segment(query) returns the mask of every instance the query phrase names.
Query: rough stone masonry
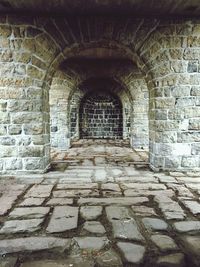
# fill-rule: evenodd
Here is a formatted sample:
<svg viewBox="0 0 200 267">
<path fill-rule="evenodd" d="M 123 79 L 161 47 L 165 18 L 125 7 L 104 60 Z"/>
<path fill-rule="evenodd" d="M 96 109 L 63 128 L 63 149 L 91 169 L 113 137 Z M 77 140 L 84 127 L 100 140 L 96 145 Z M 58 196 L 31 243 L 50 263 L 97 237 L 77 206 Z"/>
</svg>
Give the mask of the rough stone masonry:
<svg viewBox="0 0 200 267">
<path fill-rule="evenodd" d="M 167 18 L 163 19 L 159 17 L 139 18 L 129 15 L 121 17 L 97 15 L 75 16 L 63 15 L 59 18 L 50 14 L 46 16 L 36 12 L 29 15 L 17 15 L 4 12 L 0 17 L 0 148 L 0 174 L 8 174 L 30 172 L 42 173 L 48 168 L 51 160 L 50 155 L 51 147 L 56 148 L 60 151 L 68 149 L 72 140 L 81 136 L 80 106 L 84 97 L 92 92 L 94 84 L 102 80 L 107 81 L 108 93 L 114 95 L 121 105 L 122 122 L 120 138 L 129 139 L 132 148 L 149 148 L 149 159 L 150 167 L 154 170 L 198 171 L 200 167 L 200 74 L 199 70 L 200 40 L 200 20 L 196 18 Z M 98 125 L 97 118 L 93 118 L 92 125 Z M 119 137 L 118 131 L 110 137 Z"/>
</svg>

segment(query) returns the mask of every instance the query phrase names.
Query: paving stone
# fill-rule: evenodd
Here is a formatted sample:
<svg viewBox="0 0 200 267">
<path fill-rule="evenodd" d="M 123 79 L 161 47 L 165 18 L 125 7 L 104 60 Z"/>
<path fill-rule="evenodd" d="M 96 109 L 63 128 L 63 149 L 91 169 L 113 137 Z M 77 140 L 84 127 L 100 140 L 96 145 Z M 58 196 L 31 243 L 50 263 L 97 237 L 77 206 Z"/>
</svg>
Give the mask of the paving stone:
<svg viewBox="0 0 200 267">
<path fill-rule="evenodd" d="M 12 219 L 17 219 L 21 218 L 25 219 L 38 218 L 42 218 L 46 216 L 49 213 L 50 209 L 49 207 L 23 207 L 25 208 L 18 207 L 20 208 L 16 208 L 9 214 L 9 218 Z"/>
<path fill-rule="evenodd" d="M 183 221 L 181 222 L 177 222 L 173 224 L 174 227 L 176 231 L 181 232 L 199 231 L 200 229 L 200 221 Z"/>
<path fill-rule="evenodd" d="M 185 267 L 185 262 L 184 258 L 185 258 L 183 253 L 176 253 L 174 254 L 173 254 L 162 256 L 159 257 L 156 264 L 157 267 Z"/>
<path fill-rule="evenodd" d="M 117 242 L 117 245 L 120 250 L 122 253 L 125 259 L 128 263 L 139 264 L 143 261 L 145 252 L 145 247 L 140 245 L 133 244 L 128 242 Z"/>
<path fill-rule="evenodd" d="M 45 199 L 46 198 L 34 198 L 30 197 L 32 198 L 27 198 L 22 202 L 17 206 L 40 206 L 44 203 Z"/>
<path fill-rule="evenodd" d="M 120 182 L 131 183 L 129 182 L 134 180 L 134 183 L 149 183 L 147 184 L 152 183 L 158 183 L 158 179 L 152 176 L 147 176 L 149 177 L 145 176 L 143 178 L 140 174 L 139 176 L 127 177 L 129 176 L 125 177 L 121 176 L 122 177 L 117 177 L 114 179 L 118 182 Z"/>
<path fill-rule="evenodd" d="M 88 183 L 84 184 L 86 183 L 76 184 L 78 183 L 72 184 L 73 183 L 69 184 L 71 183 L 67 184 L 69 183 L 65 184 L 57 184 L 56 188 L 59 189 L 64 189 L 62 190 L 67 189 L 98 189 L 98 184 L 96 183 Z"/>
<path fill-rule="evenodd" d="M 187 187 L 188 188 L 192 190 L 197 191 L 200 189 L 200 180 L 197 181 L 199 182 L 196 182 L 192 181 L 198 179 L 196 178 L 191 178 L 193 179 L 189 182 L 191 183 L 185 183 L 185 184 Z"/>
<path fill-rule="evenodd" d="M 148 190 L 132 189 L 128 189 L 124 191 L 124 195 L 128 197 L 133 196 L 159 196 L 164 194 L 169 197 L 171 197 L 175 195 L 175 193 L 171 190 Z"/>
<path fill-rule="evenodd" d="M 146 203 L 149 201 L 147 197 L 116 197 L 112 198 L 81 198 L 78 200 L 78 204 L 81 205 L 103 205 L 101 206 L 108 205 L 121 205 L 128 206 L 142 203 Z"/>
<path fill-rule="evenodd" d="M 112 191 L 108 191 L 104 190 L 102 191 L 103 197 L 111 197 L 122 196 L 122 192 Z"/>
<path fill-rule="evenodd" d="M 65 205 L 69 205 L 73 204 L 73 199 L 71 198 L 52 198 L 45 204 L 48 206 L 60 206 L 58 205 L 62 206 Z"/>
<path fill-rule="evenodd" d="M 92 233 L 101 234 L 103 234 L 101 235 L 105 234 L 106 231 L 104 227 L 100 222 L 96 221 L 88 221 L 84 223 L 82 230 L 83 230 L 82 232 L 84 232 L 85 229 L 86 232 Z"/>
<path fill-rule="evenodd" d="M 53 193 L 53 197 L 57 198 L 61 197 L 62 198 L 73 197 L 88 196 L 86 197 L 91 196 L 99 196 L 99 194 L 98 190 L 64 190 L 66 191 L 62 190 L 57 190 L 59 191 L 54 191 Z"/>
<path fill-rule="evenodd" d="M 11 197 L 6 196 L 2 196 L 1 198 L 0 196 L 0 204 L 1 202 L 0 209 L 0 216 L 3 215 L 7 214 L 9 210 L 10 210 L 17 199 L 19 197 L 15 196 L 9 196 Z"/>
<path fill-rule="evenodd" d="M 55 207 L 50 221 L 48 226 L 46 230 L 50 233 L 63 232 L 69 230 L 71 230 L 77 228 L 78 220 L 78 209 L 77 207 L 63 206 L 61 207 Z"/>
<path fill-rule="evenodd" d="M 77 178 L 79 177 L 69 178 L 71 177 L 67 178 L 66 179 L 66 175 L 65 178 L 61 178 L 59 181 L 60 184 L 63 184 L 61 183 L 65 184 L 69 182 L 70 183 L 75 183 L 79 184 L 85 182 L 83 183 L 88 183 L 88 184 L 92 182 L 93 181 L 89 178 L 84 178 L 86 177 L 80 178 L 81 177 Z"/>
<path fill-rule="evenodd" d="M 111 249 L 107 251 L 102 253 L 98 256 L 96 258 L 96 263 L 97 267 L 123 267 L 123 266 L 122 262 L 120 258 L 116 252 L 113 250 Z"/>
<path fill-rule="evenodd" d="M 179 183 L 182 182 L 182 183 L 191 184 L 200 184 L 200 178 L 198 177 L 190 177 L 183 175 L 182 177 L 178 177 L 177 179 Z"/>
<path fill-rule="evenodd" d="M 81 215 L 83 219 L 88 220 L 95 220 L 100 216 L 101 216 L 103 208 L 100 206 L 82 206 L 80 209 L 80 215 Z"/>
<path fill-rule="evenodd" d="M 173 177 L 161 174 L 157 174 L 154 176 L 158 177 L 159 181 L 162 183 L 178 183 L 176 179 Z"/>
<path fill-rule="evenodd" d="M 118 184 L 114 183 L 105 183 L 101 185 L 101 188 L 102 190 L 113 191 L 121 192 L 121 190 Z"/>
<path fill-rule="evenodd" d="M 128 208 L 124 207 L 116 207 L 112 206 L 110 207 L 106 207 L 106 214 L 109 221 L 112 225 L 114 238 L 119 238 L 123 239 L 136 240 L 140 241 L 144 239 L 140 232 L 139 231 L 136 221 L 133 219 Z"/>
<path fill-rule="evenodd" d="M 112 175 L 117 176 L 122 175 L 123 171 L 119 169 L 111 169 L 111 171 Z"/>
<path fill-rule="evenodd" d="M 128 176 L 140 176 L 140 172 L 131 167 L 125 167 L 125 171 L 126 171 Z"/>
<path fill-rule="evenodd" d="M 159 207 L 163 213 L 165 218 L 169 220 L 174 219 L 179 219 L 181 220 L 185 218 L 186 216 L 185 212 L 183 210 L 178 203 L 169 198 L 170 197 L 159 195 L 161 196 L 155 196 L 154 199 L 158 204 Z"/>
<path fill-rule="evenodd" d="M 11 257 L 9 258 L 4 258 L 6 259 L 1 258 L 0 261 L 0 267 L 15 267 L 17 263 L 17 260 L 19 260 L 15 257 Z"/>
<path fill-rule="evenodd" d="M 26 184 L 26 181 L 25 184 L 16 184 L 18 183 L 13 184 L 9 184 L 7 185 L 6 183 L 5 187 L 2 187 L 3 191 L 1 192 L 5 193 L 6 196 L 14 196 L 12 195 L 18 196 L 25 191 L 28 187 Z"/>
<path fill-rule="evenodd" d="M 126 189 L 143 190 L 163 190 L 167 189 L 165 185 L 164 184 L 150 183 L 151 184 L 146 183 L 142 183 L 142 180 L 141 183 L 124 183 L 120 186 L 125 190 Z"/>
<path fill-rule="evenodd" d="M 106 176 L 107 174 L 105 170 L 101 169 L 100 170 L 96 170 L 95 173 L 95 181 L 97 182 L 106 181 Z"/>
<path fill-rule="evenodd" d="M 187 189 L 184 185 L 172 184 L 167 184 L 168 188 L 172 188 L 176 193 L 178 193 L 179 196 L 192 197 L 194 197 L 194 195 L 190 192 L 188 188 Z"/>
<path fill-rule="evenodd" d="M 42 185 L 38 184 L 40 185 L 35 185 L 28 191 L 24 197 L 26 198 L 33 197 L 37 197 L 41 198 L 42 196 L 42 198 L 49 197 L 53 188 L 53 185 Z"/>
<path fill-rule="evenodd" d="M 28 220 L 16 220 L 6 221 L 0 231 L 0 234 L 19 233 L 28 232 L 34 232 L 40 229 L 41 227 L 42 222 L 43 224 L 44 219 L 30 219 Z"/>
<path fill-rule="evenodd" d="M 194 264 L 194 266 L 199 266 L 200 258 L 200 236 L 183 236 L 181 237 L 182 243 L 185 249 L 189 254 L 189 262 L 191 262 L 191 265 Z"/>
<path fill-rule="evenodd" d="M 80 249 L 89 250 L 100 250 L 104 248 L 109 242 L 110 241 L 106 238 L 108 237 L 75 237 L 74 239 L 77 243 Z"/>
<path fill-rule="evenodd" d="M 154 209 L 150 207 L 143 206 L 139 205 L 141 206 L 133 206 L 131 207 L 133 211 L 138 215 L 136 216 L 140 215 L 138 216 L 158 216 L 154 210 Z"/>
<path fill-rule="evenodd" d="M 83 159 L 82 166 L 94 166 L 94 162 L 91 160 L 85 159 L 84 161 Z"/>
<path fill-rule="evenodd" d="M 164 221 L 162 219 L 154 218 L 145 218 L 143 219 L 142 220 L 142 221 L 147 229 L 152 230 L 158 231 L 161 230 L 167 230 L 168 228 L 168 224 Z"/>
<path fill-rule="evenodd" d="M 190 210 L 193 215 L 197 215 L 200 214 L 200 204 L 196 201 L 182 201 L 185 206 L 186 207 Z"/>
<path fill-rule="evenodd" d="M 156 246 L 162 251 L 164 252 L 165 251 L 177 250 L 178 248 L 176 244 L 172 238 L 168 236 L 164 235 L 153 235 L 152 234 L 151 239 Z"/>
<path fill-rule="evenodd" d="M 60 252 L 69 250 L 71 243 L 71 239 L 64 238 L 66 239 L 51 237 L 25 237 L 21 238 L 0 240 L 0 255 L 11 253 L 23 252 L 30 251 L 28 252 L 40 251 L 44 250 L 44 251 L 53 249 Z"/>
<path fill-rule="evenodd" d="M 106 158 L 104 157 L 95 157 L 95 160 L 94 158 L 95 165 L 104 165 L 106 162 Z"/>
<path fill-rule="evenodd" d="M 77 258 L 68 258 L 64 260 L 40 260 L 31 262 L 21 263 L 23 264 L 19 267 L 81 267 L 94 267 L 94 262 L 83 258 L 82 259 L 79 255 L 79 259 Z"/>
</svg>

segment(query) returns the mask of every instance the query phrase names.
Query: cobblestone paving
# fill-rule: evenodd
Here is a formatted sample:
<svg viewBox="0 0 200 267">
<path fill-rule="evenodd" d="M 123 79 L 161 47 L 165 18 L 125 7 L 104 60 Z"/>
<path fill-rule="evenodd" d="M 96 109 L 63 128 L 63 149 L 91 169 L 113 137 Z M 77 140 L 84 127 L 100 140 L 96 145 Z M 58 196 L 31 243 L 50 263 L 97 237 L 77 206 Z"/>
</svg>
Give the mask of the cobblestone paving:
<svg viewBox="0 0 200 267">
<path fill-rule="evenodd" d="M 137 166 L 133 164 L 127 166 L 120 163 L 114 164 L 95 164 L 90 166 L 86 164 L 70 165 L 61 171 L 51 171 L 43 175 L 34 175 L 15 177 L 0 177 L 0 267 L 87 267 L 152 266 L 171 266 L 180 267 L 200 266 L 200 173 L 154 173 L 142 164 Z M 103 145 L 99 144 L 95 149 L 101 151 Z M 94 148 L 88 145 L 88 149 L 94 152 Z M 79 147 L 81 154 L 86 148 Z"/>
</svg>

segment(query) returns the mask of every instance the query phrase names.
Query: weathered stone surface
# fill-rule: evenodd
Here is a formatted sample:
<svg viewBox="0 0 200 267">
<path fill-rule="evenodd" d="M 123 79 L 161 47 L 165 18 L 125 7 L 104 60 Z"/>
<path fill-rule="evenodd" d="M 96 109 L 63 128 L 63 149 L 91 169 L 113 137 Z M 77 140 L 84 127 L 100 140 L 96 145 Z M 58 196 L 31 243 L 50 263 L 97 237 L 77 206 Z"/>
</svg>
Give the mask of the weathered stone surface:
<svg viewBox="0 0 200 267">
<path fill-rule="evenodd" d="M 198 231 L 200 230 L 200 222 L 198 221 L 184 221 L 180 222 L 177 222 L 173 224 L 174 227 L 176 231 L 181 232 L 179 233 L 183 232 Z"/>
<path fill-rule="evenodd" d="M 87 196 L 87 197 L 90 196 L 98 196 L 99 194 L 100 193 L 96 190 L 92 191 L 92 190 L 81 189 L 83 190 L 75 189 L 77 190 L 62 190 L 54 191 L 53 194 L 54 197 L 57 198 L 61 197 L 62 198 L 72 197 Z"/>
<path fill-rule="evenodd" d="M 13 257 L 9 257 L 11 258 L 1 259 L 0 260 L 0 267 L 12 267 L 16 266 L 17 260 L 17 258 Z"/>
<path fill-rule="evenodd" d="M 0 197 L 0 204 L 1 202 L 0 209 L 0 215 L 4 215 L 5 214 L 9 211 L 16 200 L 17 198 L 17 196 L 10 197 L 8 196 L 4 196 Z"/>
<path fill-rule="evenodd" d="M 167 230 L 168 228 L 168 224 L 164 221 L 160 219 L 156 218 L 145 218 L 143 219 L 142 220 L 142 221 L 147 229 L 152 230 L 158 231 L 161 230 Z"/>
<path fill-rule="evenodd" d="M 95 220 L 100 216 L 101 216 L 103 208 L 100 206 L 82 206 L 80 209 L 80 213 L 83 219 L 84 218 L 86 220 Z"/>
<path fill-rule="evenodd" d="M 138 215 L 143 216 L 156 216 L 156 213 L 153 208 L 144 206 L 139 205 L 141 206 L 132 206 L 132 210 Z"/>
<path fill-rule="evenodd" d="M 30 252 L 35 251 L 50 250 L 54 249 L 60 251 L 65 251 L 69 249 L 71 243 L 71 239 L 66 239 L 50 237 L 26 237 L 22 238 L 10 239 L 0 240 L 0 255 L 12 253 L 29 251 Z"/>
<path fill-rule="evenodd" d="M 41 224 L 43 223 L 44 219 L 31 219 L 27 220 L 15 220 L 7 221 L 5 222 L 3 227 L 0 230 L 0 234 L 18 233 L 29 232 L 34 232 L 40 229 Z"/>
<path fill-rule="evenodd" d="M 77 243 L 80 249 L 89 250 L 100 250 L 104 248 L 109 242 L 107 238 L 108 237 L 75 237 L 74 239 Z"/>
<path fill-rule="evenodd" d="M 50 221 L 46 231 L 50 233 L 63 232 L 69 230 L 75 229 L 77 227 L 78 221 L 78 209 L 77 207 L 63 206 L 61 207 L 55 207 Z"/>
<path fill-rule="evenodd" d="M 160 256 L 157 261 L 156 266 L 161 267 L 183 267 L 185 266 L 184 255 L 183 253 L 174 253 L 176 254 L 171 254 L 164 256 Z"/>
<path fill-rule="evenodd" d="M 121 190 L 118 184 L 114 183 L 106 183 L 102 184 L 101 188 L 102 190 L 111 191 L 115 191 L 120 192 Z"/>
<path fill-rule="evenodd" d="M 142 190 L 163 190 L 161 189 L 165 190 L 166 188 L 167 187 L 163 184 L 153 183 L 147 184 L 149 183 L 123 183 L 122 186 L 123 189 L 127 189 Z"/>
<path fill-rule="evenodd" d="M 186 217 L 185 213 L 178 203 L 174 201 L 170 198 L 169 197 L 160 195 L 161 196 L 155 196 L 154 199 L 158 204 L 159 207 L 163 213 L 165 218 L 169 220 L 172 219 L 184 219 Z"/>
<path fill-rule="evenodd" d="M 148 190 L 132 189 L 128 189 L 124 191 L 124 195 L 127 197 L 131 197 L 144 196 L 157 196 L 165 194 L 166 195 L 170 197 L 174 195 L 174 192 L 173 191 L 169 189 L 170 190 Z"/>
<path fill-rule="evenodd" d="M 82 230 L 84 230 L 81 232 L 87 231 L 85 232 L 100 234 L 102 235 L 105 234 L 106 231 L 104 227 L 100 222 L 96 221 L 88 221 L 84 223 Z"/>
<path fill-rule="evenodd" d="M 46 216 L 49 213 L 50 209 L 51 208 L 45 207 L 27 207 L 23 208 L 19 207 L 21 208 L 16 208 L 9 214 L 9 218 L 16 219 L 16 218 L 18 219 L 22 218 L 25 219 L 38 218 L 42 218 Z"/>
<path fill-rule="evenodd" d="M 111 198 L 81 198 L 78 200 L 78 204 L 81 205 L 104 205 L 121 205 L 128 206 L 137 204 L 141 203 L 145 203 L 149 201 L 147 197 L 127 197 L 123 198 L 119 197 L 114 198 L 109 197 Z"/>
<path fill-rule="evenodd" d="M 77 190 L 78 189 L 98 189 L 98 184 L 96 183 L 86 183 L 88 184 L 83 183 L 79 184 L 81 183 L 71 183 L 67 184 L 57 184 L 56 188 L 59 189 L 63 190 L 65 189 L 67 190 L 72 189 L 76 190 L 75 189 Z"/>
<path fill-rule="evenodd" d="M 51 191 L 53 187 L 53 185 L 35 185 L 26 193 L 25 198 L 32 197 L 49 197 L 51 193 Z"/>
<path fill-rule="evenodd" d="M 152 234 L 151 239 L 160 250 L 163 251 L 177 250 L 178 248 L 176 244 L 172 238 L 168 236 L 164 235 L 153 235 Z"/>
<path fill-rule="evenodd" d="M 117 207 L 111 206 L 113 207 L 106 207 L 106 214 L 109 221 L 112 225 L 114 238 L 129 239 L 134 240 L 138 240 L 140 241 L 144 239 L 140 232 L 139 231 L 136 221 L 133 219 L 128 208 L 124 207 Z"/>
<path fill-rule="evenodd" d="M 95 173 L 95 182 L 99 182 L 107 180 L 106 179 L 106 174 L 105 170 L 103 170 L 99 169 L 101 170 L 96 170 Z"/>
<path fill-rule="evenodd" d="M 193 194 L 188 190 L 189 189 L 184 186 L 185 185 L 172 184 L 167 184 L 168 187 L 173 189 L 174 191 L 178 193 L 179 196 L 193 197 Z"/>
<path fill-rule="evenodd" d="M 199 265 L 200 257 L 200 237 L 198 236 L 182 236 L 181 239 L 185 248 L 190 254 L 190 261 L 197 266 Z"/>
<path fill-rule="evenodd" d="M 134 244 L 125 242 L 117 242 L 117 245 L 122 253 L 126 261 L 130 263 L 137 264 L 141 263 L 143 261 L 145 250 L 144 246 Z"/>
<path fill-rule="evenodd" d="M 113 250 L 111 249 L 107 251 L 102 253 L 98 256 L 96 258 L 96 263 L 98 267 L 123 267 L 123 266 L 122 262 L 120 258 L 116 252 Z"/>
<path fill-rule="evenodd" d="M 196 201 L 182 201 L 185 206 L 191 211 L 191 213 L 195 215 L 200 214 L 200 204 Z"/>
<path fill-rule="evenodd" d="M 79 257 L 79 259 L 74 257 L 73 258 L 69 258 L 64 260 L 44 260 L 29 262 L 31 261 L 22 264 L 21 267 L 57 267 L 80 267 L 78 266 L 85 267 L 94 267 L 94 265 L 93 261 L 86 260 L 83 258 Z"/>
<path fill-rule="evenodd" d="M 73 199 L 67 198 L 53 198 L 49 200 L 46 205 L 49 206 L 56 206 L 69 205 L 73 204 Z"/>
<path fill-rule="evenodd" d="M 45 200 L 45 198 L 35 198 L 29 197 L 31 198 L 27 198 L 18 205 L 19 206 L 41 206 Z"/>
</svg>

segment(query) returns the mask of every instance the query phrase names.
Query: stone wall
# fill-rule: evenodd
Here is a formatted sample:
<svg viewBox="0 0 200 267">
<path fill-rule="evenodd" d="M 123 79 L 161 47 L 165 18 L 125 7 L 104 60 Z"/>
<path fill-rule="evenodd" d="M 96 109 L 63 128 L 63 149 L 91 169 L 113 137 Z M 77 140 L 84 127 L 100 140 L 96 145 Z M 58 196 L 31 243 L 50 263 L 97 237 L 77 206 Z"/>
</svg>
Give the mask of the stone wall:
<svg viewBox="0 0 200 267">
<path fill-rule="evenodd" d="M 141 57 L 147 62 L 146 67 L 148 68 L 149 78 L 148 86 L 150 94 L 150 163 L 153 169 L 180 170 L 185 170 L 189 169 L 194 171 L 199 169 L 200 163 L 199 152 L 200 130 L 199 126 L 200 114 L 199 98 L 198 93 L 199 88 L 200 74 L 198 69 L 200 48 L 199 48 L 200 24 L 196 21 L 176 22 L 170 22 L 160 23 L 157 29 L 141 49 Z"/>
<path fill-rule="evenodd" d="M 54 74 L 68 58 L 75 56 L 80 51 L 97 47 L 101 47 L 118 51 L 118 54 L 136 63 L 143 74 L 147 83 L 149 95 L 149 129 L 150 151 L 150 164 L 152 169 L 160 170 L 199 170 L 200 166 L 199 140 L 200 128 L 199 82 L 200 78 L 199 65 L 200 43 L 200 20 L 169 20 L 120 18 L 122 19 L 94 17 L 88 17 L 80 22 L 77 18 L 52 18 L 13 16 L 0 15 L 0 71 L 1 75 L 0 82 L 0 172 L 12 174 L 18 172 L 43 172 L 49 165 L 50 157 L 49 90 Z M 141 101 L 145 107 L 146 102 L 136 97 L 136 101 Z M 146 92 L 141 89 L 142 94 L 146 97 Z M 138 102 L 134 102 L 136 111 Z M 137 85 L 132 87 L 140 90 Z M 137 96 L 136 92 L 131 96 Z M 134 104 L 130 108 L 134 110 Z M 123 83 L 123 76 L 120 81 Z"/>
<path fill-rule="evenodd" d="M 116 97 L 118 97 L 122 104 L 122 112 L 123 122 L 121 126 L 122 130 L 122 135 L 123 139 L 126 139 L 130 137 L 130 129 L 131 103 L 125 91 L 121 88 L 120 84 L 113 80 L 109 78 L 90 78 L 92 79 L 88 79 L 79 85 L 79 87 L 74 90 L 70 99 L 69 98 L 70 113 L 69 115 L 70 119 L 71 139 L 78 138 L 80 138 L 80 120 L 79 120 L 81 116 L 79 116 L 80 112 L 81 104 L 85 97 L 90 96 L 94 90 L 95 91 L 97 92 L 102 90 L 102 88 L 103 88 L 112 94 L 116 95 Z"/>
<path fill-rule="evenodd" d="M 123 128 L 122 107 L 120 102 L 118 98 L 110 93 L 102 90 L 101 91 L 93 91 L 88 93 L 82 100 L 80 107 L 79 113 L 80 123 L 79 121 L 80 127 L 80 138 L 105 138 L 116 139 L 122 138 L 123 134 Z"/>
<path fill-rule="evenodd" d="M 70 131 L 69 110 L 69 104 L 68 104 L 70 92 L 74 87 L 78 78 L 74 77 L 73 76 L 74 80 L 68 73 L 61 71 L 57 71 L 54 76 L 49 93 L 50 97 L 50 129 L 51 133 L 50 136 L 51 148 L 55 148 L 59 151 L 67 150 L 70 146 Z"/>
</svg>

